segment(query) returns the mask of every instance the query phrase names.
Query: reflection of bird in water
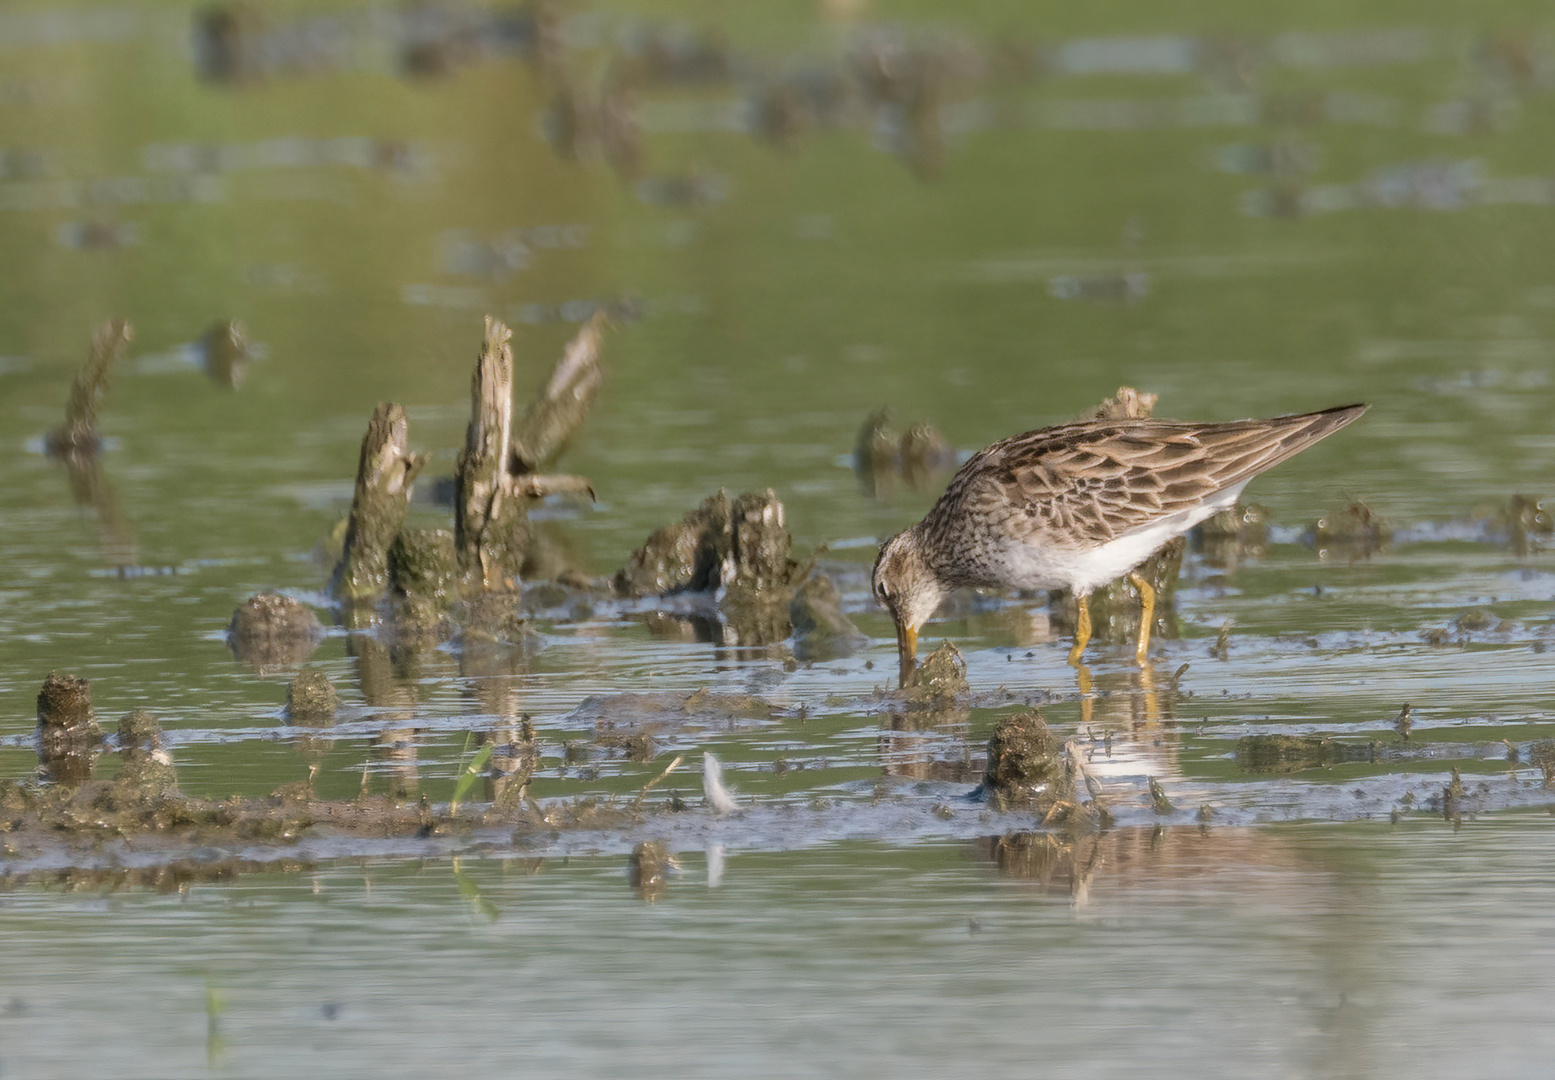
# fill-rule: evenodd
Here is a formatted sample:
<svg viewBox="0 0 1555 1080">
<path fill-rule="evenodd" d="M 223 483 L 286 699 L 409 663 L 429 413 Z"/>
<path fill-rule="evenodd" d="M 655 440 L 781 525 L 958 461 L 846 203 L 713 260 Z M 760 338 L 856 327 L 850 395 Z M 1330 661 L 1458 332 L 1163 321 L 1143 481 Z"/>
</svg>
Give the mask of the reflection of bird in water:
<svg viewBox="0 0 1555 1080">
<path fill-rule="evenodd" d="M 1134 569 L 1164 545 L 1208 517 L 1233 505 L 1248 481 L 1361 416 L 1367 406 L 1353 405 L 1308 414 L 1217 423 L 1152 420 L 1085 420 L 1021 434 L 993 444 L 967 461 L 923 520 L 885 543 L 873 571 L 873 590 L 896 624 L 903 682 L 913 669 L 918 631 L 955 587 L 1070 588 L 1077 600 L 1076 640 L 1068 658 L 1077 664 L 1091 632 L 1087 598 L 1093 590 L 1127 573 L 1142 595 L 1143 612 L 1136 656 L 1145 659 L 1155 593 Z"/>
</svg>

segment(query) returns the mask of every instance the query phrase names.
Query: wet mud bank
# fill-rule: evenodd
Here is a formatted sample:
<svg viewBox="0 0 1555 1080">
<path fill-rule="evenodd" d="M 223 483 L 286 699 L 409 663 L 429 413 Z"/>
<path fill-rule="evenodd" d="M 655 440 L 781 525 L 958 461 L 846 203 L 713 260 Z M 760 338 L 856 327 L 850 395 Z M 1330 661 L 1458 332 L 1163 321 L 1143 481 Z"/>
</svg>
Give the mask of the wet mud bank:
<svg viewBox="0 0 1555 1080">
<path fill-rule="evenodd" d="M 595 695 L 571 710 L 565 724 L 591 736 L 557 749 L 544 745 L 528 718 L 482 735 L 452 781 L 430 782 L 389 778 L 389 791 L 369 790 L 367 772 L 356 797 L 321 798 L 309 776 L 258 798 L 201 798 L 182 792 L 166 734 L 150 711 L 132 710 L 106 735 L 94 714 L 88 681 L 55 671 L 39 690 L 35 775 L 0 780 L 0 882 L 52 881 L 60 885 L 169 888 L 229 878 L 249 870 L 298 869 L 341 858 L 546 857 L 574 854 L 622 854 L 645 900 L 674 885 L 677 855 L 690 850 L 766 850 L 863 839 L 899 845 L 934 838 L 967 840 L 1001 871 L 1051 882 L 1091 880 L 1101 851 L 1166 845 L 1169 834 L 1227 832 L 1245 852 L 1245 825 L 1296 820 L 1432 821 L 1452 827 L 1507 809 L 1555 806 L 1555 740 L 1492 744 L 1423 739 L 1404 709 L 1386 736 L 1249 734 L 1225 745 L 1230 777 L 1210 783 L 1184 775 L 1161 758 L 1161 748 L 1182 738 L 1186 727 L 1168 715 L 1116 729 L 1053 727 L 1037 708 L 975 705 L 961 656 L 948 643 L 929 656 L 906 689 L 881 692 L 881 771 L 875 779 L 800 788 L 786 797 L 752 796 L 727 783 L 719 759 L 704 754 L 700 778 L 683 753 L 665 763 L 666 751 L 708 733 L 791 728 L 796 720 L 758 696 L 700 691 Z M 340 697 L 323 673 L 304 667 L 288 688 L 286 717 L 306 756 L 310 740 L 331 740 Z M 596 762 L 635 762 L 636 787 L 612 794 L 599 789 Z M 569 794 L 534 797 L 536 777 L 572 788 Z M 972 730 L 989 723 L 987 743 L 972 741 Z"/>
<path fill-rule="evenodd" d="M 281 715 L 309 775 L 259 798 L 198 798 L 180 790 L 168 741 L 151 712 L 129 712 L 106 737 L 93 713 L 87 680 L 53 672 L 39 694 L 36 775 L 0 781 L 0 877 L 50 869 L 132 873 L 147 885 L 355 855 L 631 853 L 631 876 L 646 898 L 675 880 L 677 852 L 699 847 L 770 848 L 861 838 L 899 844 L 937 835 L 980 842 L 995 865 L 1035 874 L 1069 866 L 1139 830 L 1207 830 L 1279 820 L 1427 817 L 1456 824 L 1483 812 L 1553 803 L 1550 739 L 1504 740 L 1505 777 L 1484 774 L 1497 749 L 1420 737 L 1406 708 L 1381 734 L 1248 734 L 1213 745 L 1218 781 L 1186 773 L 1176 755 L 1196 706 L 1181 684 L 1188 662 L 1158 677 L 1148 661 L 1120 673 L 1074 668 L 1074 687 L 1013 692 L 969 680 L 967 659 L 947 640 L 894 687 L 873 678 L 869 692 L 797 700 L 778 690 L 785 676 L 830 663 L 868 668 L 856 566 L 796 554 L 786 509 L 775 491 L 717 492 L 649 535 L 613 574 L 597 577 L 545 550 L 528 513 L 544 497 L 593 499 L 588 478 L 548 471 L 585 419 L 602 385 L 602 317 L 579 329 L 528 406 L 515 408 L 511 332 L 489 318 L 471 380 L 470 421 L 447 492 L 452 528 L 407 526 L 407 507 L 427 456 L 413 448 L 405 409 L 387 401 L 374 410 L 362 442 L 353 497 L 327 588 L 359 674 L 362 705 L 348 707 L 325 673 L 304 665 L 331 632 L 305 603 L 276 593 L 257 593 L 234 610 L 226 635 L 235 658 L 259 675 L 295 671 Z M 770 673 L 749 692 L 657 690 L 591 694 L 543 724 L 573 732 L 559 744 L 521 708 L 520 684 L 540 635 L 602 617 L 643 621 L 655 638 L 709 640 Z M 1303 543 L 1324 558 L 1360 563 L 1398 543 L 1433 542 L 1431 531 L 1401 528 L 1356 499 L 1306 528 L 1278 530 L 1260 506 L 1239 504 L 1158 553 L 1139 572 L 1156 596 L 1154 637 L 1179 638 L 1176 592 L 1185 559 L 1221 573 L 1279 543 Z M 863 714 L 878 726 L 872 779 L 793 786 L 780 798 L 743 796 L 709 753 L 700 772 L 680 767 L 706 736 L 768 729 L 807 758 L 825 753 L 805 725 Z M 882 411 L 859 432 L 853 461 L 867 493 L 939 485 L 956 460 L 945 439 L 921 421 L 900 432 Z M 453 780 L 427 780 L 417 762 L 417 671 L 433 655 L 452 655 L 476 724 Z M 96 412 L 108 370 L 130 341 L 127 326 L 101 331 L 50 451 L 68 462 L 96 460 Z M 1483 541 L 1536 551 L 1550 530 L 1539 501 L 1517 495 L 1475 517 Z M 355 798 L 321 798 L 314 777 L 330 747 L 370 729 L 370 771 Z M 1092 594 L 1090 614 L 1100 640 L 1128 642 L 1139 632 L 1140 591 L 1127 580 Z M 1465 647 L 1517 629 L 1481 605 L 1422 638 L 1429 647 Z M 992 610 L 1043 610 L 1049 637 L 1068 632 L 1066 596 L 992 601 Z M 1155 397 L 1126 387 L 1086 416 L 1148 417 Z M 606 790 L 601 779 L 616 762 L 637 766 L 635 790 Z M 1226 660 L 1240 644 L 1229 621 L 1211 646 L 1210 660 Z M 794 775 L 787 754 L 764 766 L 775 776 Z"/>
</svg>

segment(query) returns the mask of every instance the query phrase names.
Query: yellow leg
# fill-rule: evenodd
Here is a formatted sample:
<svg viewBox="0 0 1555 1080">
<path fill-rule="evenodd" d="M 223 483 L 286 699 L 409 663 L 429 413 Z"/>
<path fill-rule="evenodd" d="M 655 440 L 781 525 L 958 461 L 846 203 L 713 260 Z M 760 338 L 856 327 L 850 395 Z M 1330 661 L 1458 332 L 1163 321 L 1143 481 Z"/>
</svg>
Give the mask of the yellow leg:
<svg viewBox="0 0 1555 1080">
<path fill-rule="evenodd" d="M 1144 707 L 1144 718 L 1147 726 L 1156 726 L 1160 719 L 1160 709 L 1158 696 L 1154 681 L 1154 668 L 1148 661 L 1140 661 L 1140 675 L 1139 684 Z"/>
<path fill-rule="evenodd" d="M 1080 711 L 1080 724 L 1082 728 L 1087 728 L 1093 723 L 1093 712 L 1094 696 L 1092 690 L 1092 680 L 1088 669 L 1084 664 L 1076 663 L 1077 683 Z"/>
<path fill-rule="evenodd" d="M 1142 665 L 1146 662 L 1150 634 L 1154 618 L 1155 591 L 1145 578 L 1135 570 L 1128 576 L 1141 594 L 1141 606 L 1140 627 L 1135 660 Z"/>
<path fill-rule="evenodd" d="M 1074 645 L 1068 655 L 1068 663 L 1079 667 L 1081 656 L 1092 634 L 1091 620 L 1088 602 L 1088 596 L 1076 593 L 1075 597 L 1077 613 Z"/>
</svg>

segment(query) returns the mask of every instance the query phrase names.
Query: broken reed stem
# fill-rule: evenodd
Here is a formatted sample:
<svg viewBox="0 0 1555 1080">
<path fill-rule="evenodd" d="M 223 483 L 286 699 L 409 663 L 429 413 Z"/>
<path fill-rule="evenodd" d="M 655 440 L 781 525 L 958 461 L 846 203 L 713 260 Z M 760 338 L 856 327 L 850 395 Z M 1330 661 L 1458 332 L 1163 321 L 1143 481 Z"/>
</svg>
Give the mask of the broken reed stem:
<svg viewBox="0 0 1555 1080">
<path fill-rule="evenodd" d="M 88 359 L 75 376 L 66 408 L 64 424 L 49 435 L 46 441 L 49 452 L 60 456 L 95 453 L 100 447 L 101 440 L 97 430 L 97 413 L 112 367 L 126 352 L 133 335 L 131 325 L 125 320 L 109 320 L 94 333 Z"/>
<path fill-rule="evenodd" d="M 598 361 L 605 320 L 604 312 L 596 312 L 569 342 L 542 392 L 530 405 L 512 436 L 513 473 L 536 472 L 559 455 L 594 403 L 603 380 L 603 372 Z"/>
<path fill-rule="evenodd" d="M 645 784 L 640 790 L 632 805 L 634 810 L 640 806 L 647 795 L 655 786 L 661 782 L 675 769 L 681 764 L 684 756 L 677 756 L 670 763 L 659 775 Z"/>
</svg>

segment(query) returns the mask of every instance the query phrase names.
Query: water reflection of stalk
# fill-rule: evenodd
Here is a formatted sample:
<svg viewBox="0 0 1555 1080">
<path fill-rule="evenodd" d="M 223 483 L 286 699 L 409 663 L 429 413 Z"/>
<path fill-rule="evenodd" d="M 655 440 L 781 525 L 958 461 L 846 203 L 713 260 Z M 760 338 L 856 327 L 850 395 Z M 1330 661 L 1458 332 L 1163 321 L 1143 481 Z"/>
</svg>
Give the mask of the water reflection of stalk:
<svg viewBox="0 0 1555 1080">
<path fill-rule="evenodd" d="M 520 681 L 528 666 L 526 652 L 522 646 L 487 640 L 476 641 L 468 634 L 459 654 L 463 694 L 476 711 L 492 718 L 491 726 L 476 732 L 477 745 L 493 744 L 493 749 L 484 777 L 483 790 L 487 801 L 501 806 L 515 806 L 522 800 L 535 767 L 537 755 L 534 731 L 528 717 L 520 714 Z"/>
<path fill-rule="evenodd" d="M 414 795 L 419 789 L 416 738 L 420 732 L 408 722 L 413 718 L 418 702 L 414 681 L 396 668 L 395 658 L 388 647 L 374 635 L 354 632 L 347 637 L 347 652 L 356 659 L 358 679 L 364 699 L 378 711 L 368 718 L 383 725 L 373 744 L 376 755 L 385 767 L 391 796 L 400 798 Z"/>
<path fill-rule="evenodd" d="M 103 562 L 124 572 L 138 565 L 138 546 L 134 530 L 123 510 L 113 488 L 104 475 L 100 455 L 94 451 L 89 453 L 73 451 L 63 457 L 71 493 L 77 504 L 90 510 L 95 520 Z"/>
<path fill-rule="evenodd" d="M 95 516 L 105 563 L 122 569 L 136 565 L 137 547 L 134 532 L 102 470 L 101 453 L 103 441 L 97 427 L 97 413 L 113 366 L 124 356 L 133 334 L 129 323 L 117 320 L 105 323 L 95 332 L 88 358 L 75 377 L 66 407 L 64 424 L 45 438 L 46 453 L 65 464 L 71 493 L 78 505 L 89 508 Z"/>
</svg>

